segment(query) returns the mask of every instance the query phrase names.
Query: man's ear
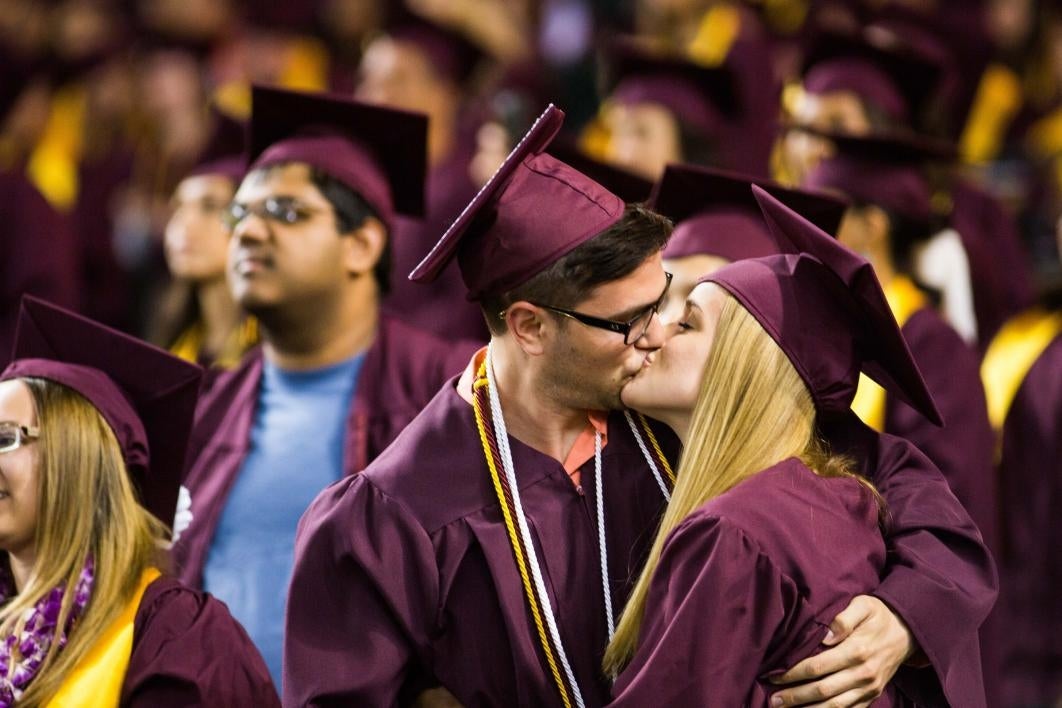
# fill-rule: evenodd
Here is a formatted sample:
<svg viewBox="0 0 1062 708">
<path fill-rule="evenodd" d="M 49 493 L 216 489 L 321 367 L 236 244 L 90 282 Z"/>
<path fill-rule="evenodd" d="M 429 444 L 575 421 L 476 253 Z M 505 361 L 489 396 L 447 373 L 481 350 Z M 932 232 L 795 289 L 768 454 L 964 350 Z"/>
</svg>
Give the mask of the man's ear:
<svg viewBox="0 0 1062 708">
<path fill-rule="evenodd" d="M 517 301 L 506 309 L 504 317 L 509 333 L 524 352 L 529 355 L 541 355 L 545 350 L 545 343 L 544 338 L 551 327 L 556 327 L 547 319 L 547 314 L 543 309 L 525 301 Z"/>
<path fill-rule="evenodd" d="M 343 234 L 342 237 L 346 245 L 343 258 L 346 269 L 351 275 L 358 275 L 371 273 L 385 250 L 388 236 L 386 227 L 380 220 L 374 217 L 367 217 L 363 223 L 348 234 Z"/>
</svg>

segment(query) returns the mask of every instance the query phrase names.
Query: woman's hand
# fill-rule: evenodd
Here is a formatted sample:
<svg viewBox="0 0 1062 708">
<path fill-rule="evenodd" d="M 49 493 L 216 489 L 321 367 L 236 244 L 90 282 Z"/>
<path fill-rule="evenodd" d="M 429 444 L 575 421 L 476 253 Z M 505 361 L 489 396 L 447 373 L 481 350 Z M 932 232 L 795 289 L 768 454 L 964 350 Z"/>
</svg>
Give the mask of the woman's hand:
<svg viewBox="0 0 1062 708">
<path fill-rule="evenodd" d="M 899 667 L 915 653 L 916 645 L 906 624 L 880 600 L 871 596 L 857 596 L 833 621 L 823 644 L 832 648 L 800 662 L 784 674 L 771 680 L 777 684 L 809 682 L 800 686 L 779 691 L 772 696 L 772 706 L 813 706 L 819 708 L 865 707 L 880 695 Z"/>
</svg>

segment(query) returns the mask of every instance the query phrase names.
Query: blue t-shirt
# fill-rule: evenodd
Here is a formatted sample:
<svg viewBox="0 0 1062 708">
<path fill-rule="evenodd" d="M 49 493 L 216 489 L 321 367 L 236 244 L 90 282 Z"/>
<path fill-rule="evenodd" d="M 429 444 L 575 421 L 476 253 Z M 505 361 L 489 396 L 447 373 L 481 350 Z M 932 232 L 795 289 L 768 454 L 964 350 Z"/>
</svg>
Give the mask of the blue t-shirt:
<svg viewBox="0 0 1062 708">
<path fill-rule="evenodd" d="M 205 563 L 204 588 L 227 604 L 233 616 L 243 625 L 265 659 L 276 686 L 280 689 L 285 599 L 293 564 L 293 549 L 298 520 L 319 491 L 342 476 L 344 437 L 346 423 L 364 354 L 336 365 L 311 371 L 285 371 L 265 362 L 251 434 L 249 450 L 229 496 Z"/>
</svg>

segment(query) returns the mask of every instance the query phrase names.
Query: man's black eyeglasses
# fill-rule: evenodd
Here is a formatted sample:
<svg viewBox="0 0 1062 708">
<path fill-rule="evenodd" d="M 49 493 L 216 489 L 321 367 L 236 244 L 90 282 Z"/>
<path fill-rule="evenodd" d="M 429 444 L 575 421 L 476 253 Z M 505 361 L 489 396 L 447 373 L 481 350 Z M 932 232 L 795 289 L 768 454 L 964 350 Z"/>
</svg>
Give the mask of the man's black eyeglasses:
<svg viewBox="0 0 1062 708">
<path fill-rule="evenodd" d="M 666 273 L 666 286 L 657 301 L 628 321 L 622 322 L 597 317 L 573 311 L 538 303 L 531 303 L 537 306 L 570 318 L 588 326 L 607 330 L 623 335 L 625 344 L 629 346 L 636 342 L 644 336 L 668 293 L 673 277 L 671 273 Z"/>
</svg>

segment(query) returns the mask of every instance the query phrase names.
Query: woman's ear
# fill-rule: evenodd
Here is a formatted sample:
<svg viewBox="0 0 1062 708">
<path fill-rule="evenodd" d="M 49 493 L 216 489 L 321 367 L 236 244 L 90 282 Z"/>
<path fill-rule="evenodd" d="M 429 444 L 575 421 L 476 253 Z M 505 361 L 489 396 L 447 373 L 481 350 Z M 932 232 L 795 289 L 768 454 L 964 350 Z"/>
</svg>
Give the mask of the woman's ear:
<svg viewBox="0 0 1062 708">
<path fill-rule="evenodd" d="M 877 250 L 888 247 L 890 237 L 891 223 L 886 212 L 875 206 L 868 206 L 863 209 L 863 215 L 866 225 L 866 236 L 868 248 Z"/>
<path fill-rule="evenodd" d="M 361 275 L 371 273 L 376 266 L 386 247 L 388 235 L 386 227 L 380 220 L 374 217 L 368 217 L 361 225 L 349 233 L 342 236 L 347 245 L 344 251 L 344 263 L 347 270 L 351 275 Z"/>
</svg>

